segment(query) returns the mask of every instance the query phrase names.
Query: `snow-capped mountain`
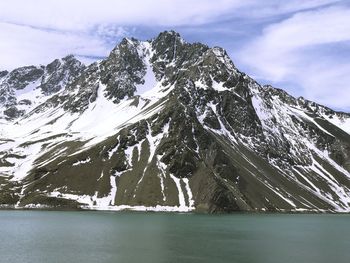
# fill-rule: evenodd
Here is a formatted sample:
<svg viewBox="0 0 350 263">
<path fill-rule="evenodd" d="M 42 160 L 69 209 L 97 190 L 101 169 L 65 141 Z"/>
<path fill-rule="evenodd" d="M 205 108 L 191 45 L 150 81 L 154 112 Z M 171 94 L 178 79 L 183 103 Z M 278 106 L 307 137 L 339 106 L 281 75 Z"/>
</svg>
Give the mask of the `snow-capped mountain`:
<svg viewBox="0 0 350 263">
<path fill-rule="evenodd" d="M 0 202 L 4 207 L 29 208 L 37 207 L 103 209 L 107 210 L 206 211 L 210 212 L 233 211 L 327 211 L 350 212 L 350 114 L 335 111 L 302 98 L 294 98 L 282 90 L 261 85 L 237 69 L 225 51 L 218 47 L 211 48 L 199 43 L 187 43 L 175 31 L 164 32 L 150 41 L 124 39 L 115 47 L 107 58 L 86 67 L 72 56 L 56 60 L 46 66 L 30 66 L 0 73 Z"/>
</svg>

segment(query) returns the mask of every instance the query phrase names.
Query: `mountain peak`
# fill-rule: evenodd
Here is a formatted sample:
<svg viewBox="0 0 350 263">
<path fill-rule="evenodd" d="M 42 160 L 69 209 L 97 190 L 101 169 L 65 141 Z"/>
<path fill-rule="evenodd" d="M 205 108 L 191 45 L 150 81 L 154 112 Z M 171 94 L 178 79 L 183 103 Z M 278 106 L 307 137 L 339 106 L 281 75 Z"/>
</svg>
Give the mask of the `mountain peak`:
<svg viewBox="0 0 350 263">
<path fill-rule="evenodd" d="M 166 31 L 149 41 L 124 38 L 106 58 L 86 67 L 71 56 L 55 60 L 47 66 L 21 68 L 9 73 L 0 73 L 0 107 L 6 119 L 1 119 L 0 140 L 0 203 L 17 207 L 78 207 L 110 210 L 133 209 L 177 211 L 205 210 L 210 212 L 233 211 L 350 211 L 350 117 L 309 101 L 297 99 L 282 90 L 260 84 L 236 68 L 225 50 L 219 47 L 211 48 L 203 44 L 185 42 L 175 31 Z"/>
<path fill-rule="evenodd" d="M 62 58 L 62 60 L 67 62 L 71 61 L 75 61 L 76 63 L 76 61 L 80 62 L 79 59 L 77 59 L 75 55 L 71 54 L 68 55 Z"/>
<path fill-rule="evenodd" d="M 164 31 L 160 33 L 157 37 L 152 40 L 152 42 L 158 43 L 162 43 L 170 45 L 176 43 L 181 43 L 181 44 L 185 43 L 185 40 L 181 37 L 179 33 L 172 30 L 168 31 Z"/>
<path fill-rule="evenodd" d="M 9 73 L 7 70 L 3 70 L 5 71 L 0 71 L 0 78 L 1 78 L 5 76 Z"/>
<path fill-rule="evenodd" d="M 154 39 L 174 38 L 175 39 L 182 39 L 182 38 L 179 33 L 173 30 L 167 30 L 165 31 L 164 31 L 158 34 L 158 36 Z"/>
</svg>

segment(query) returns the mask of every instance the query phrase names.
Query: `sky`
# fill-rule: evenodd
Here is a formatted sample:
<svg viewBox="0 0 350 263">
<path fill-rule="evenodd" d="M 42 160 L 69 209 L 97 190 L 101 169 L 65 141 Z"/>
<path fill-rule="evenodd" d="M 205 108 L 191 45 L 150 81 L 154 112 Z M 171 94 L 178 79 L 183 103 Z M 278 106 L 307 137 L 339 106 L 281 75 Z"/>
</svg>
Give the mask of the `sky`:
<svg viewBox="0 0 350 263">
<path fill-rule="evenodd" d="M 225 48 L 238 69 L 248 74 L 262 84 L 268 84 L 285 90 L 296 97 L 302 96 L 308 99 L 341 111 L 350 112 L 350 0 L 214 0 L 50 0 L 0 0 L 0 70 L 9 70 L 26 65 L 48 64 L 51 60 L 73 54 L 87 64 L 105 57 L 123 37 L 133 37 L 143 40 L 154 38 L 163 30 L 176 30 L 187 42 L 201 42 L 211 46 L 219 46 Z"/>
</svg>

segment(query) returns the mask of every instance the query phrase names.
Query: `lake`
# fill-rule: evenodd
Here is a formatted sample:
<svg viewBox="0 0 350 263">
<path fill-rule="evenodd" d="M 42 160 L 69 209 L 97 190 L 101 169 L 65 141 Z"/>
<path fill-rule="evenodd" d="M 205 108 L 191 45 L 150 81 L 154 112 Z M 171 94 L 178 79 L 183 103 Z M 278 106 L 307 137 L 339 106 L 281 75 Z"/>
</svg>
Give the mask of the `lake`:
<svg viewBox="0 0 350 263">
<path fill-rule="evenodd" d="M 242 214 L 218 215 L 156 213 L 121 212 L 64 211 L 0 211 L 0 235 L 1 239 L 0 254 L 0 263 L 31 263 L 102 262 L 208 262 L 215 263 L 219 262 L 280 263 L 320 263 L 325 262 L 334 263 L 350 263 L 350 215 L 337 215 L 321 214 L 305 215 L 297 214 L 293 215 L 285 214 Z"/>
</svg>

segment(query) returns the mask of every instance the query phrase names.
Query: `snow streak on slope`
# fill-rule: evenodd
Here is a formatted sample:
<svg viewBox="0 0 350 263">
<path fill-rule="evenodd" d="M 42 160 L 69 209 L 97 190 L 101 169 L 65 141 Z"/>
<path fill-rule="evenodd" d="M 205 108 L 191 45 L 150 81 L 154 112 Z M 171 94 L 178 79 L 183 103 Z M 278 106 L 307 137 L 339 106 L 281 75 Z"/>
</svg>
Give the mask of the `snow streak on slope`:
<svg viewBox="0 0 350 263">
<path fill-rule="evenodd" d="M 350 173 L 330 158 L 330 153 L 326 150 L 320 150 L 316 145 L 314 138 L 305 138 L 309 136 L 300 126 L 295 124 L 293 118 L 298 120 L 302 123 L 309 123 L 311 127 L 315 127 L 320 131 L 329 136 L 334 138 L 334 135 L 317 123 L 313 117 L 309 116 L 305 110 L 297 104 L 293 106 L 283 103 L 276 95 L 268 108 L 266 101 L 261 98 L 259 92 L 252 97 L 252 103 L 262 125 L 266 140 L 272 140 L 277 137 L 282 141 L 288 141 L 289 147 L 290 155 L 302 159 L 306 159 L 312 165 L 295 165 L 289 170 L 290 168 L 285 167 L 283 172 L 298 183 L 303 184 L 296 178 L 299 176 L 310 186 L 306 189 L 319 197 L 319 198 L 328 203 L 338 212 L 350 212 L 350 190 L 344 185 L 336 179 L 315 159 L 314 155 L 316 155 L 340 173 L 347 176 L 347 180 L 350 180 Z M 346 131 L 346 119 L 341 120 L 335 115 L 331 118 L 325 115 L 323 117 L 340 128 Z M 324 189 L 319 189 L 316 185 L 320 182 L 324 182 L 331 191 L 329 193 Z M 273 159 L 269 159 L 270 164 L 276 167 L 276 169 L 280 169 L 279 165 Z M 277 121 L 280 127 L 276 130 L 276 124 L 273 120 Z M 247 146 L 253 149 L 257 146 L 248 144 Z M 303 175 L 296 167 L 304 171 Z"/>
<path fill-rule="evenodd" d="M 50 145 L 54 146 L 62 142 L 62 138 L 69 141 L 80 141 L 85 143 L 84 147 L 72 154 L 81 152 L 115 134 L 126 126 L 148 118 L 159 111 L 163 106 L 161 99 L 171 91 L 172 87 L 163 87 L 160 81 L 147 87 L 142 95 L 128 99 L 124 99 L 120 103 L 116 104 L 109 100 L 105 96 L 105 85 L 99 83 L 97 98 L 95 102 L 89 104 L 89 108 L 82 113 L 70 113 L 65 111 L 59 107 L 49 109 L 43 112 L 37 112 L 16 121 L 16 123 L 6 122 L 1 126 L 0 134 L 0 138 L 11 139 L 11 141 L 6 141 L 0 145 L 0 156 L 4 157 L 7 154 L 19 154 L 21 158 L 16 159 L 14 165 L 9 167 L 0 167 L 2 174 L 9 176 L 14 175 L 13 180 L 20 180 L 24 178 L 31 169 L 35 159 L 47 152 L 42 148 L 43 144 L 51 143 L 45 149 L 50 150 Z M 18 96 L 29 99 L 29 95 L 36 96 L 30 92 L 35 85 L 31 84 Z M 148 60 L 150 55 L 146 55 L 145 61 L 148 70 L 145 78 L 149 78 L 153 73 Z M 33 143 L 27 146 L 28 141 Z M 14 160 L 7 159 L 9 162 Z"/>
<path fill-rule="evenodd" d="M 151 90 L 157 85 L 157 81 L 154 74 L 152 64 L 151 66 L 150 59 L 153 55 L 153 51 L 149 42 L 141 42 L 138 51 L 140 57 L 143 57 L 143 61 L 146 66 L 146 73 L 144 77 L 144 83 L 136 86 L 136 91 L 135 95 L 142 95 Z"/>
<path fill-rule="evenodd" d="M 347 118 L 345 117 L 342 118 L 336 115 L 332 116 L 332 117 L 325 115 L 322 116 L 328 121 L 341 129 L 346 132 L 350 135 L 350 117 Z"/>
</svg>

